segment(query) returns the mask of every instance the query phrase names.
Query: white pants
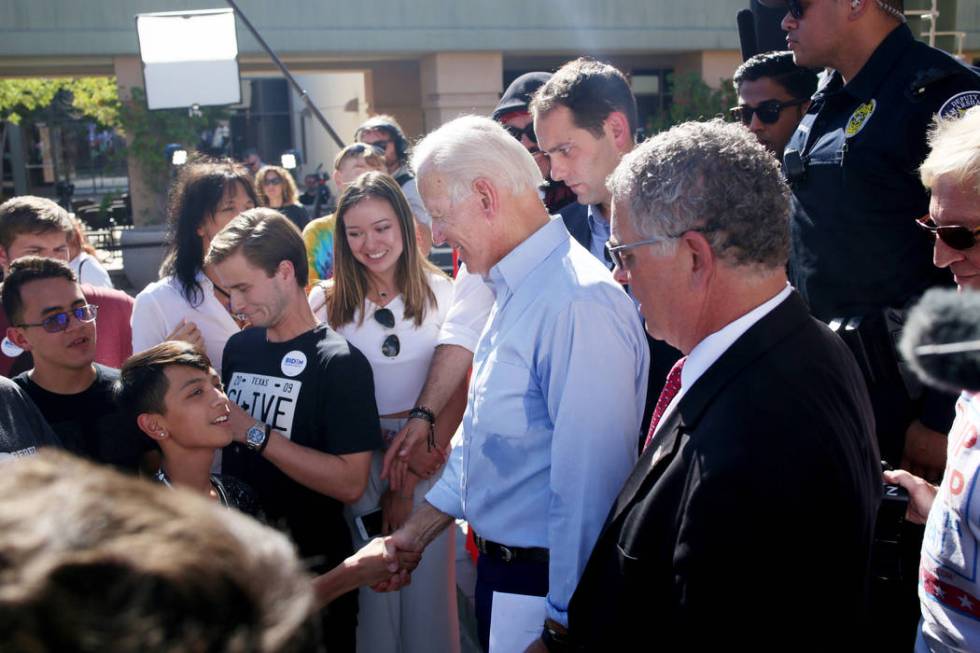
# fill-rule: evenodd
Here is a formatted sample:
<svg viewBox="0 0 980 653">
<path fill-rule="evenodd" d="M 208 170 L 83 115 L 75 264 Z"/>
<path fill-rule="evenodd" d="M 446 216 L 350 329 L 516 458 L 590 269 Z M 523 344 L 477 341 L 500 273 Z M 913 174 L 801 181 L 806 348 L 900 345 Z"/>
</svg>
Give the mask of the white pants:
<svg viewBox="0 0 980 653">
<path fill-rule="evenodd" d="M 358 653 L 459 653 L 460 644 L 455 577 L 455 528 L 448 528 L 426 547 L 419 565 L 412 575 L 411 584 L 398 592 L 378 593 L 368 588 L 360 588 L 357 636 Z M 388 483 L 380 479 L 384 452 L 375 451 L 372 456 L 372 464 L 368 487 L 359 501 L 349 507 L 349 519 L 378 508 L 382 494 L 388 489 Z M 413 494 L 413 507 L 417 508 L 436 479 L 432 478 L 418 483 Z M 396 431 L 405 420 L 382 419 L 382 428 Z M 354 545 L 357 550 L 366 544 L 351 522 Z"/>
</svg>

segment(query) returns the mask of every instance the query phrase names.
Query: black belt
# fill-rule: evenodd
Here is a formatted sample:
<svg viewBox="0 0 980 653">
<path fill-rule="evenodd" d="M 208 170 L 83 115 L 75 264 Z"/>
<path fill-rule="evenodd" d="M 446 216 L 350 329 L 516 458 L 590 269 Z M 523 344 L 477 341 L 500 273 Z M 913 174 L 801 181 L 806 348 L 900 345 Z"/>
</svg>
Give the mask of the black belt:
<svg viewBox="0 0 980 653">
<path fill-rule="evenodd" d="M 545 563 L 549 563 L 549 549 L 534 547 L 529 548 L 508 546 L 487 540 L 474 533 L 474 538 L 478 551 L 482 554 L 507 562 L 516 562 L 514 561 Z"/>
</svg>

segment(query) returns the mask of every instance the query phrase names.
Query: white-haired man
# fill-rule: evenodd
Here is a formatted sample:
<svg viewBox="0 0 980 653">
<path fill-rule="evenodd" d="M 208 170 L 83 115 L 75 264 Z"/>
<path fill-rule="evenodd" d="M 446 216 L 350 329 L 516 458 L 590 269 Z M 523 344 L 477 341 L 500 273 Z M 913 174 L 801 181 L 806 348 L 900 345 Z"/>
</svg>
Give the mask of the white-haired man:
<svg viewBox="0 0 980 653">
<path fill-rule="evenodd" d="M 742 125 L 715 122 L 682 124 L 649 140 L 624 157 L 608 182 L 614 196 L 610 248 L 619 281 L 629 282 L 642 307 L 648 331 L 683 351 L 658 401 L 643 454 L 610 513 L 569 607 L 570 632 L 545 633 L 553 650 L 626 650 L 641 636 L 649 647 L 668 651 L 748 648 L 754 650 L 853 650 L 854 630 L 864 626 L 870 551 L 881 487 L 870 402 L 858 368 L 844 342 L 813 318 L 786 280 L 789 199 L 775 160 Z"/>
<path fill-rule="evenodd" d="M 648 364 L 648 348 L 635 307 L 603 264 L 571 238 L 560 219 L 550 219 L 537 191 L 543 177 L 528 150 L 490 119 L 470 116 L 451 121 L 417 144 L 414 157 L 422 196 L 433 218 L 433 239 L 454 246 L 471 273 L 484 276 L 495 290 L 495 301 L 488 324 L 476 348 L 462 438 L 425 503 L 393 537 L 399 547 L 420 550 L 455 518 L 466 518 L 478 535 L 477 615 L 482 644 L 488 646 L 491 607 L 494 591 L 548 597 L 540 615 L 564 625 L 569 598 L 613 499 L 636 458 L 636 437 L 644 405 Z"/>
<path fill-rule="evenodd" d="M 887 479 L 905 486 L 910 494 L 909 520 L 926 524 L 926 535 L 923 540 L 918 589 L 922 615 L 916 651 L 968 651 L 980 648 L 980 582 L 975 573 L 976 553 L 980 548 L 980 516 L 980 498 L 975 490 L 980 471 L 977 434 L 980 429 L 980 394 L 964 392 L 957 401 L 957 417 L 948 435 L 946 470 L 938 487 L 905 471 L 886 472 Z M 922 182 L 931 193 L 929 216 L 919 223 L 935 235 L 934 262 L 936 266 L 950 269 L 960 289 L 980 290 L 980 247 L 976 238 L 980 224 L 980 106 L 969 110 L 960 120 L 940 120 L 931 137 L 932 150 L 920 169 Z"/>
</svg>

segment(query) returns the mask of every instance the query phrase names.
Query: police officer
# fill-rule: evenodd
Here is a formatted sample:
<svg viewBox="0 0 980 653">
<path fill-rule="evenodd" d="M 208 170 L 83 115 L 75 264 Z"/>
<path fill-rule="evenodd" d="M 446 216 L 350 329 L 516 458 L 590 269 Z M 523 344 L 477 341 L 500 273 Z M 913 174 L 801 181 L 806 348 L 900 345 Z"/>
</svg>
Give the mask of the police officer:
<svg viewBox="0 0 980 653">
<path fill-rule="evenodd" d="M 828 69 L 806 115 L 787 145 L 783 164 L 795 196 L 791 227 L 790 278 L 818 318 L 838 326 L 864 369 L 874 407 L 880 451 L 887 461 L 933 479 L 942 477 L 946 447 L 945 435 L 952 420 L 953 398 L 906 385 L 891 339 L 901 324 L 900 311 L 931 285 L 950 282 L 949 274 L 932 266 L 932 241 L 915 221 L 928 213 L 929 199 L 916 174 L 927 153 L 926 135 L 935 115 L 951 119 L 980 102 L 980 76 L 948 55 L 915 40 L 905 21 L 903 0 L 759 0 L 763 4 L 788 10 L 781 23 L 797 65 Z M 903 551 L 890 569 L 876 569 L 876 578 L 887 577 L 898 583 L 874 581 L 872 627 L 885 649 L 910 649 L 918 618 L 915 591 L 920 531 L 903 534 Z"/>
<path fill-rule="evenodd" d="M 915 222 L 928 213 L 928 195 L 917 178 L 917 169 L 927 153 L 926 135 L 933 116 L 953 117 L 980 102 L 980 76 L 945 53 L 915 40 L 904 19 L 902 0 L 761 0 L 764 5 L 788 9 L 781 26 L 787 33 L 787 43 L 798 66 L 829 68 L 808 112 L 786 148 L 784 163 L 796 199 L 791 228 L 791 281 L 810 304 L 813 315 L 823 320 L 879 315 L 884 308 L 902 309 L 931 285 L 950 282 L 948 274 L 932 266 L 930 237 Z M 896 407 L 887 417 L 908 424 L 905 435 L 880 443 L 885 458 L 937 478 L 942 474 L 945 432 L 952 417 L 951 401 L 940 401 L 936 407 Z"/>
</svg>

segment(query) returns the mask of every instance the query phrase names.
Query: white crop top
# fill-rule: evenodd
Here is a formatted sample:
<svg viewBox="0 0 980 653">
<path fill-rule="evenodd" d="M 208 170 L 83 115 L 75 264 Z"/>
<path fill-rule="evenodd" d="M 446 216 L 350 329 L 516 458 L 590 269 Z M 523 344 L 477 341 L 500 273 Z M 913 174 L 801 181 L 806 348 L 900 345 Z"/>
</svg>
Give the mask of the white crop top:
<svg viewBox="0 0 980 653">
<path fill-rule="evenodd" d="M 388 330 L 373 318 L 374 313 L 379 307 L 368 299 L 365 304 L 366 314 L 362 323 L 358 324 L 360 313 L 356 313 L 353 322 L 334 329 L 363 353 L 371 365 L 374 378 L 375 394 L 379 415 L 390 415 L 409 410 L 414 407 L 426 379 L 434 351 L 439 342 L 440 331 L 453 299 L 453 282 L 444 276 L 431 273 L 427 276 L 437 302 L 437 307 L 429 307 L 422 325 L 416 328 L 413 320 L 406 320 L 403 315 L 404 306 L 401 294 L 385 305 L 394 314 L 396 321 L 394 328 Z M 319 320 L 327 322 L 323 287 L 318 283 L 310 292 L 309 301 Z M 391 334 L 398 335 L 400 350 L 397 356 L 390 358 L 382 354 L 382 343 Z"/>
</svg>

